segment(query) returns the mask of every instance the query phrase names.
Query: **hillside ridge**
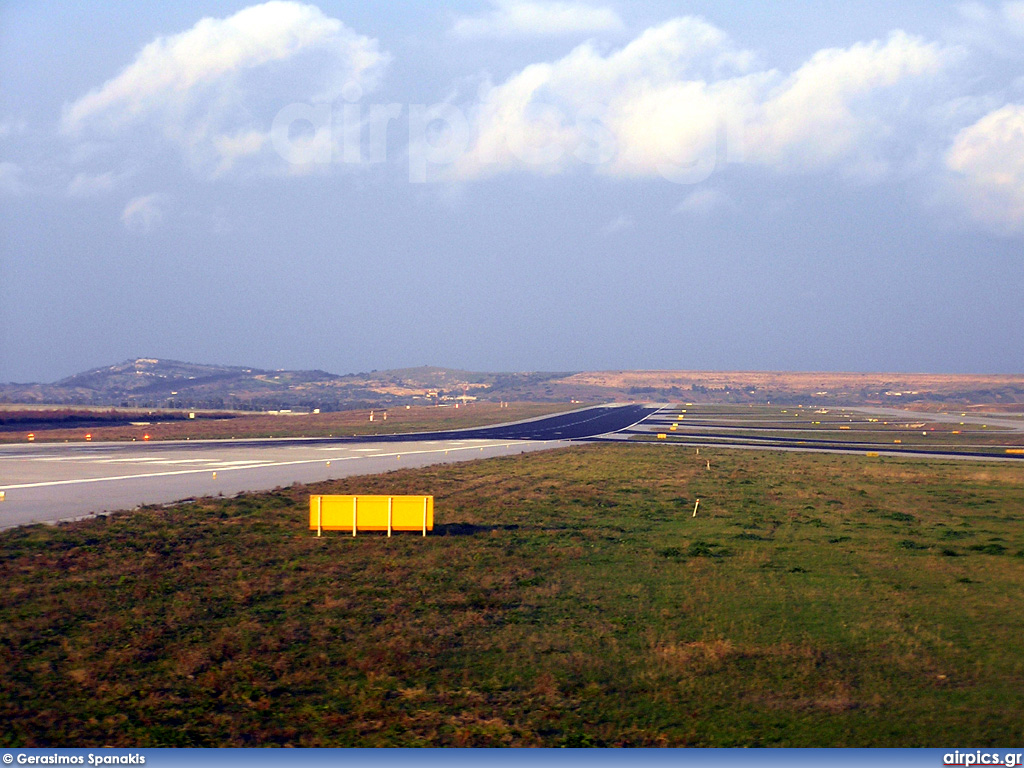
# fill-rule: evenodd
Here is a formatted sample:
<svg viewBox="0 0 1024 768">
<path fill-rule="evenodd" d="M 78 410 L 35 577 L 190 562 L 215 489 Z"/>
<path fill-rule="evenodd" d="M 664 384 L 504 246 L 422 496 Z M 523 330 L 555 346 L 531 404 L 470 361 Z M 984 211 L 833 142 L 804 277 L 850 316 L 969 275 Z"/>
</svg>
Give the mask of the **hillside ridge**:
<svg viewBox="0 0 1024 768">
<path fill-rule="evenodd" d="M 339 375 L 319 369 L 293 370 L 195 363 L 166 359 L 142 357 L 78 373 L 53 383 L 0 384 L 0 403 L 261 410 L 299 408 L 329 410 L 478 400 L 501 401 L 563 401 L 600 402 L 627 400 L 739 403 L 875 404 L 984 403 L 1008 407 L 1024 404 L 1024 374 L 914 374 L 822 372 L 623 370 L 578 372 L 477 372 L 433 366 L 423 366 Z"/>
</svg>

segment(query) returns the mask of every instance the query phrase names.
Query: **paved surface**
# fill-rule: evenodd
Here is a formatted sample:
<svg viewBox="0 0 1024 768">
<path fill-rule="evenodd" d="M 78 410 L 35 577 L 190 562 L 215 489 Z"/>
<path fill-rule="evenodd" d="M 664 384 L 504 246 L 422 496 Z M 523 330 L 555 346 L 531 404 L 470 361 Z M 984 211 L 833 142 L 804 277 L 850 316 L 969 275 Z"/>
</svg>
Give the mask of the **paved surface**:
<svg viewBox="0 0 1024 768">
<path fill-rule="evenodd" d="M 595 408 L 491 427 L 418 434 L 352 438 L 104 443 L 0 445 L 0 489 L 6 496 L 0 507 L 0 528 L 78 518 L 102 512 L 218 494 L 227 495 L 334 478 L 547 449 L 568 445 L 570 439 L 581 439 L 628 427 L 648 415 L 652 409 L 641 406 L 615 406 Z"/>
<path fill-rule="evenodd" d="M 863 455 L 868 452 L 884 456 L 1013 462 L 1024 462 L 1024 455 L 1009 455 L 1003 450 L 1017 445 L 979 447 L 939 445 L 933 448 L 920 445 L 902 445 L 896 448 L 888 437 L 885 442 L 850 439 L 851 432 L 842 441 L 829 436 L 838 433 L 838 426 L 809 428 L 806 423 L 791 426 L 766 424 L 741 407 L 729 412 L 703 413 L 666 405 L 650 415 L 641 422 L 612 434 L 595 437 L 593 441 L 621 441 L 639 437 L 651 438 L 655 433 L 671 434 L 671 439 L 657 444 L 687 447 L 719 447 Z M 968 423 L 1000 427 L 1016 433 L 1024 430 L 1024 423 L 1011 417 L 1002 418 L 985 415 L 933 414 L 878 407 L 830 407 L 834 413 L 859 413 L 865 415 L 860 423 L 867 425 L 866 415 L 896 417 L 901 421 Z M 676 416 L 686 414 L 686 421 L 678 421 Z M 676 425 L 676 431 L 668 432 L 672 425 Z M 764 433 L 757 435 L 743 434 L 753 432 Z M 786 433 L 801 433 L 791 437 Z"/>
<path fill-rule="evenodd" d="M 1024 419 L 1020 416 L 1015 416 L 1011 414 L 988 414 L 980 415 L 962 412 L 952 413 L 935 413 L 920 411 L 909 411 L 895 408 L 879 407 L 851 407 L 846 410 L 898 419 L 902 421 L 919 421 L 953 423 L 982 424 L 1020 432 L 1024 432 Z"/>
<path fill-rule="evenodd" d="M 429 439 L 546 440 L 565 440 L 582 439 L 615 432 L 636 424 L 657 411 L 658 406 L 644 405 L 618 405 L 597 407 L 501 425 L 430 433 Z M 366 438 L 348 438 L 348 440 L 391 442 L 399 442 L 423 439 L 423 434 L 409 434 Z"/>
<path fill-rule="evenodd" d="M 555 448 L 577 440 L 595 441 L 622 440 L 666 430 L 680 411 L 669 406 L 622 406 L 592 408 L 498 426 L 428 433 L 368 437 L 130 443 L 25 444 L 0 446 L 0 489 L 6 496 L 0 504 L 0 528 L 80 518 L 103 512 L 219 494 L 227 495 L 349 476 Z M 897 450 L 866 442 L 836 442 L 823 433 L 820 439 L 785 436 L 790 427 L 757 427 L 774 433 L 760 438 L 736 434 L 752 426 L 735 421 L 693 418 L 671 435 L 688 441 L 668 443 L 675 446 L 716 445 L 724 447 L 862 454 L 866 449 L 888 455 L 944 458 L 1021 461 L 1024 457 L 1003 457 L 959 451 L 955 453 L 910 447 Z M 1024 430 L 1024 422 L 971 415 L 966 420 Z M 908 416 L 908 412 L 873 409 L 871 413 Z M 927 414 L 928 420 L 937 421 L 939 415 Z"/>
</svg>

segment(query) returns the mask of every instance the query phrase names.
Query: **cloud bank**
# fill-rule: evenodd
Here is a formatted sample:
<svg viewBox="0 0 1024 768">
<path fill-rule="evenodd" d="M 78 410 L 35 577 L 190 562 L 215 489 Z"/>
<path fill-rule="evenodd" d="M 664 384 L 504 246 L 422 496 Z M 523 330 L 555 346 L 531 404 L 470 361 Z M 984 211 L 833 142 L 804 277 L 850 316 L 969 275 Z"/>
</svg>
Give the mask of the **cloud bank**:
<svg viewBox="0 0 1024 768">
<path fill-rule="evenodd" d="M 580 46 L 558 61 L 530 65 L 499 84 L 489 84 L 475 110 L 475 147 L 455 169 L 459 178 L 472 178 L 510 170 L 561 171 L 572 165 L 589 164 L 605 175 L 700 181 L 722 160 L 800 172 L 843 168 L 853 173 L 872 172 L 886 163 L 884 140 L 894 133 L 918 81 L 939 75 L 954 56 L 952 51 L 899 31 L 886 39 L 818 52 L 788 76 L 773 69 L 755 68 L 756 55 L 737 48 L 723 31 L 698 18 L 686 16 L 648 30 L 621 49 L 603 55 L 591 42 Z"/>
<path fill-rule="evenodd" d="M 958 175 L 960 190 L 971 214 L 978 220 L 998 230 L 1010 233 L 1024 231 L 1024 105 L 1011 104 L 993 111 L 959 133 L 947 155 L 946 162 L 949 169 Z"/>
<path fill-rule="evenodd" d="M 954 74 L 969 50 L 896 30 L 884 38 L 816 51 L 788 72 L 765 65 L 757 53 L 739 46 L 725 31 L 699 17 L 685 16 L 647 28 L 616 49 L 591 39 L 557 59 L 530 63 L 497 82 L 487 78 L 471 98 L 454 97 L 435 107 L 388 104 L 380 114 L 408 120 L 408 152 L 411 180 L 467 181 L 505 174 L 588 173 L 608 178 L 664 179 L 695 185 L 730 163 L 785 174 L 834 174 L 870 183 L 912 173 L 956 190 L 959 207 L 976 222 L 1003 232 L 1024 231 L 1024 110 L 1008 92 L 978 94 Z M 147 161 L 155 145 L 179 151 L 200 176 L 215 177 L 234 172 L 304 173 L 339 162 L 362 162 L 363 121 L 378 105 L 362 103 L 379 86 L 391 57 L 376 40 L 359 34 L 311 4 L 277 0 L 250 7 L 224 19 L 205 18 L 186 31 L 152 40 L 121 73 L 65 106 L 60 127 L 79 147 L 115 146 Z M 457 18 L 451 31 L 456 37 L 507 40 L 526 36 L 619 33 L 625 26 L 613 9 L 573 1 L 495 0 L 484 14 Z M 964 3 L 959 7 L 966 25 L 994 41 L 1024 36 L 1024 0 L 996 4 Z M 124 167 L 105 172 L 69 174 L 68 196 L 108 193 L 127 175 Z M 0 163 L 0 192 L 24 193 L 19 164 Z M 136 211 L 125 211 L 123 218 L 150 227 L 159 220 L 158 198 Z M 679 206 L 683 212 L 704 214 L 722 206 L 722 200 L 697 196 Z M 283 145 L 307 158 L 303 163 L 284 152 L 275 119 L 297 106 Z M 338 116 L 358 112 L 353 143 L 348 121 L 340 130 Z M 433 147 L 433 134 L 448 136 L 448 146 Z M 437 122 L 448 123 L 449 131 L 432 132 Z M 368 156 L 386 160 L 384 148 Z M 377 142 L 387 142 L 386 122 Z"/>
<path fill-rule="evenodd" d="M 158 38 L 144 47 L 132 63 L 110 80 L 65 107 L 62 120 L 62 131 L 75 138 L 113 135 L 135 126 L 151 124 L 160 136 L 186 152 L 191 161 L 216 173 L 230 169 L 241 160 L 269 154 L 269 126 L 275 112 L 285 103 L 331 101 L 353 83 L 365 92 L 374 88 L 390 57 L 379 49 L 377 41 L 355 33 L 338 20 L 325 16 L 317 7 L 296 2 L 275 1 L 249 7 L 225 19 L 204 18 L 186 32 Z"/>
</svg>

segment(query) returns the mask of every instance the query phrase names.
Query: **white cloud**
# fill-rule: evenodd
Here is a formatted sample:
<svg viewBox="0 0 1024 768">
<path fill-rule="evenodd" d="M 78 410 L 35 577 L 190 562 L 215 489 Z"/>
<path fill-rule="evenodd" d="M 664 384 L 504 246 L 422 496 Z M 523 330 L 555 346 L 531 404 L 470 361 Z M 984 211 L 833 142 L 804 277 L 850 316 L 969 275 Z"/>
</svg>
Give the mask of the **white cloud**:
<svg viewBox="0 0 1024 768">
<path fill-rule="evenodd" d="M 64 108 L 62 127 L 66 133 L 80 140 L 96 134 L 103 136 L 143 127 L 183 149 L 193 163 L 217 173 L 228 170 L 239 160 L 269 152 L 269 131 L 274 115 L 290 103 L 328 102 L 339 97 L 346 85 L 356 84 L 363 92 L 374 87 L 389 59 L 375 40 L 356 34 L 337 19 L 326 17 L 317 7 L 296 2 L 275 1 L 249 7 L 225 19 L 204 18 L 186 32 L 158 38 L 144 47 L 133 62 L 110 80 Z"/>
<path fill-rule="evenodd" d="M 212 141 L 223 161 L 228 166 L 233 165 L 238 159 L 258 155 L 267 144 L 269 138 L 264 132 L 249 129 L 232 135 L 226 134 L 214 137 Z"/>
<path fill-rule="evenodd" d="M 18 164 L 7 161 L 0 161 L 0 194 L 15 196 L 25 193 L 26 189 L 21 179 L 22 175 L 22 169 Z"/>
<path fill-rule="evenodd" d="M 0 138 L 6 138 L 23 134 L 27 132 L 28 128 L 27 121 L 20 119 L 14 120 L 12 119 L 0 121 Z"/>
<path fill-rule="evenodd" d="M 453 33 L 461 37 L 557 36 L 571 34 L 589 34 L 621 30 L 623 26 L 622 21 L 613 9 L 592 6 L 578 2 L 538 2 L 534 0 L 493 0 L 491 10 L 484 15 L 458 18 L 452 28 Z"/>
<path fill-rule="evenodd" d="M 675 208 L 675 212 L 703 217 L 708 217 L 718 212 L 735 208 L 735 203 L 729 195 L 716 188 L 701 187 L 695 190 L 685 197 L 681 203 Z"/>
<path fill-rule="evenodd" d="M 1024 0 L 1011 0 L 1013 1 L 1003 3 L 1002 10 L 1003 18 L 1007 28 L 1013 35 L 1024 36 Z"/>
<path fill-rule="evenodd" d="M 600 228 L 601 234 L 609 235 L 634 229 L 636 225 L 635 218 L 623 214 L 608 222 Z"/>
<path fill-rule="evenodd" d="M 951 37 L 962 41 L 977 51 L 993 53 L 1002 58 L 1021 59 L 1020 37 L 1024 37 L 1024 0 L 1009 0 L 996 6 L 975 1 L 961 3 L 956 7 L 963 24 L 949 31 Z"/>
<path fill-rule="evenodd" d="M 70 197 L 89 197 L 105 193 L 113 190 L 119 181 L 119 176 L 111 171 L 99 174 L 90 174 L 82 172 L 77 174 L 68 184 L 66 191 Z"/>
<path fill-rule="evenodd" d="M 760 118 L 752 127 L 751 153 L 770 166 L 796 168 L 828 166 L 845 157 L 872 153 L 871 143 L 892 129 L 891 110 L 899 108 L 903 94 L 890 98 L 891 89 L 920 77 L 938 74 L 950 56 L 938 46 L 896 31 L 884 42 L 858 43 L 847 49 L 821 50 L 770 93 L 762 106 Z M 869 165 L 873 161 L 862 157 Z"/>
<path fill-rule="evenodd" d="M 967 22 L 973 24 L 981 24 L 990 22 L 994 14 L 990 8 L 977 0 L 959 3 L 956 9 L 962 19 Z"/>
<path fill-rule="evenodd" d="M 722 162 L 743 162 L 799 172 L 841 167 L 856 173 L 875 173 L 883 166 L 884 145 L 903 113 L 912 111 L 908 97 L 918 80 L 939 74 L 951 59 L 951 51 L 897 31 L 886 40 L 820 51 L 790 75 L 755 67 L 756 55 L 736 47 L 724 32 L 700 19 L 686 16 L 649 29 L 620 50 L 604 55 L 591 44 L 583 44 L 557 62 L 532 64 L 500 84 L 486 87 L 474 116 L 477 139 L 471 151 L 454 167 L 456 177 L 468 178 L 514 169 L 553 173 L 581 163 L 593 165 L 599 173 L 623 176 L 657 176 L 690 183 L 704 180 Z"/>
<path fill-rule="evenodd" d="M 589 43 L 581 45 L 557 62 L 532 64 L 502 83 L 486 89 L 474 115 L 478 138 L 472 156 L 465 157 L 455 172 L 470 177 L 516 168 L 553 172 L 577 162 L 599 166 L 602 172 L 620 175 L 652 175 L 673 160 L 684 162 L 715 140 L 717 107 L 727 102 L 733 105 L 750 99 L 745 94 L 752 86 L 742 72 L 754 57 L 733 47 L 724 32 L 699 19 L 689 17 L 673 20 L 646 31 L 624 47 L 605 56 Z M 710 80 L 724 72 L 740 76 L 717 83 Z"/>
<path fill-rule="evenodd" d="M 164 194 L 157 193 L 132 198 L 126 205 L 120 218 L 126 228 L 133 231 L 147 233 L 153 230 L 163 220 L 167 198 Z"/>
<path fill-rule="evenodd" d="M 947 167 L 958 175 L 959 189 L 971 215 L 977 220 L 1000 231 L 1009 232 L 1024 231 L 1024 105 L 1010 105 L 993 111 L 959 133 L 946 157 Z"/>
</svg>

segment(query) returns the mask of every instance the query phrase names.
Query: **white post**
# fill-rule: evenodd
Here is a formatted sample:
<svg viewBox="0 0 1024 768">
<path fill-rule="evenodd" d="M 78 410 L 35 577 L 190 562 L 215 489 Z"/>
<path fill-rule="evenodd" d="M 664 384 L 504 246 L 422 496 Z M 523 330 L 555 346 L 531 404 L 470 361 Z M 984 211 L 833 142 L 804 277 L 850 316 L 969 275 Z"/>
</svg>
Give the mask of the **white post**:
<svg viewBox="0 0 1024 768">
<path fill-rule="evenodd" d="M 393 505 L 393 497 L 389 496 L 388 501 L 388 521 L 387 536 L 391 538 L 392 532 Z"/>
<path fill-rule="evenodd" d="M 317 497 L 318 523 L 318 531 L 317 536 L 320 537 L 322 533 L 322 495 Z"/>
<path fill-rule="evenodd" d="M 357 534 L 357 496 L 353 496 L 352 523 L 352 534 L 354 538 Z"/>
<path fill-rule="evenodd" d="M 699 497 L 696 501 L 692 517 L 696 518 L 700 500 Z"/>
<path fill-rule="evenodd" d="M 425 538 L 427 534 L 427 522 L 428 504 L 428 500 L 426 496 L 424 496 L 423 503 L 423 519 L 422 534 Z"/>
</svg>

